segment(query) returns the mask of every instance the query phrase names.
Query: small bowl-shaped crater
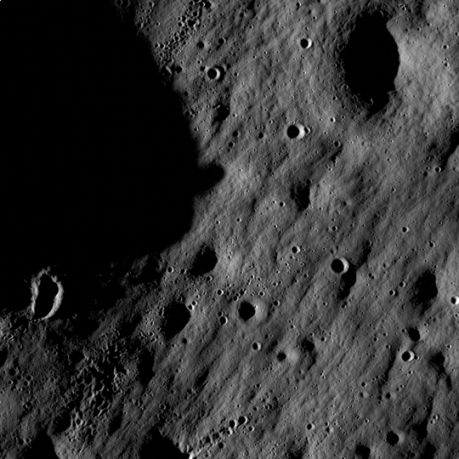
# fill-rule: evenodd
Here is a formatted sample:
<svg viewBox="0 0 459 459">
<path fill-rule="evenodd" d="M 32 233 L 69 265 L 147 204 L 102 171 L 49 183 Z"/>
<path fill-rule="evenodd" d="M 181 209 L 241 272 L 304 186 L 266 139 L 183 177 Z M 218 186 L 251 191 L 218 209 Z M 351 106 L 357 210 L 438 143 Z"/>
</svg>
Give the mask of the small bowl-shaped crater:
<svg viewBox="0 0 459 459">
<path fill-rule="evenodd" d="M 301 38 L 299 42 L 301 48 L 305 49 L 309 49 L 311 48 L 313 43 L 311 39 L 309 38 Z"/>
<path fill-rule="evenodd" d="M 339 257 L 341 258 L 336 258 L 331 261 L 330 267 L 332 271 L 333 272 L 337 274 L 342 274 L 346 273 L 349 269 L 349 263 L 345 258 Z"/>
<path fill-rule="evenodd" d="M 291 124 L 287 126 L 286 130 L 286 134 L 289 139 L 294 140 L 301 139 L 306 135 L 306 131 L 305 127 L 301 124 L 295 123 L 297 124 Z"/>
<path fill-rule="evenodd" d="M 398 434 L 393 431 L 389 431 L 386 436 L 386 440 L 389 445 L 394 446 L 399 442 L 399 438 Z"/>
<path fill-rule="evenodd" d="M 412 361 L 415 357 L 415 356 L 414 352 L 410 350 L 406 350 L 405 352 L 404 350 L 400 356 L 400 357 L 403 362 L 408 362 Z"/>
<path fill-rule="evenodd" d="M 216 81 L 220 81 L 223 79 L 224 73 L 223 69 L 221 67 L 217 66 L 213 66 L 211 67 L 207 67 L 205 70 L 206 75 L 209 80 Z"/>
</svg>

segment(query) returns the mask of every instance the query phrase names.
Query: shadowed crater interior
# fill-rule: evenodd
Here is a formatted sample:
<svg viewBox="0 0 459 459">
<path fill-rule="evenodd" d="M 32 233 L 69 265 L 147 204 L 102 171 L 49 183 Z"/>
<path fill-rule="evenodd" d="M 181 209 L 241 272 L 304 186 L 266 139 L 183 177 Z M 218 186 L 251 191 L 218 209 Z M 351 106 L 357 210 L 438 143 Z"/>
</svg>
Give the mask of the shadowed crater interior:
<svg viewBox="0 0 459 459">
<path fill-rule="evenodd" d="M 389 93 L 395 89 L 394 82 L 399 69 L 400 61 L 397 44 L 386 26 L 387 20 L 382 13 L 378 12 L 360 16 L 357 20 L 341 56 L 346 82 L 350 90 L 359 97 L 362 103 L 373 111 L 379 111 L 389 101 Z"/>
<path fill-rule="evenodd" d="M 186 459 L 190 456 L 181 452 L 177 446 L 175 446 L 174 442 L 168 438 L 161 435 L 157 430 L 153 429 L 147 436 L 142 445 L 139 452 L 139 459 L 158 459 L 162 458 L 175 459 Z"/>
<path fill-rule="evenodd" d="M 23 307 L 23 297 L 17 302 L 19 292 L 24 290 L 24 280 L 44 266 L 53 266 L 68 274 L 65 286 L 91 296 L 92 280 L 110 264 L 129 260 L 148 253 L 157 253 L 181 238 L 190 227 L 193 216 L 193 199 L 223 179 L 223 169 L 216 164 L 201 169 L 197 162 L 197 150 L 187 125 L 180 99 L 163 81 L 153 59 L 150 44 L 135 28 L 133 1 L 121 14 L 111 1 L 69 0 L 64 2 L 56 0 L 18 0 L 0 4 L 0 51 L 2 55 L 2 71 L 0 77 L 2 108 L 7 117 L 1 127 L 2 174 L 0 198 L 5 234 L 2 246 L 2 298 L 10 294 L 14 299 L 4 300 L 11 307 Z"/>
<path fill-rule="evenodd" d="M 290 190 L 290 197 L 293 201 L 298 211 L 305 211 L 309 207 L 310 203 L 310 180 L 306 180 L 305 182 L 300 182 L 292 186 Z"/>
<path fill-rule="evenodd" d="M 164 313 L 164 320 L 162 326 L 162 330 L 165 338 L 169 340 L 173 338 L 182 331 L 191 319 L 191 314 L 187 307 L 183 304 L 178 302 L 173 302 L 166 307 Z"/>
<path fill-rule="evenodd" d="M 371 454 L 370 448 L 362 444 L 358 444 L 355 449 L 355 455 L 356 459 L 369 459 L 370 457 L 370 452 Z"/>
<path fill-rule="evenodd" d="M 214 269 L 218 261 L 218 259 L 214 249 L 208 246 L 202 246 L 196 256 L 193 262 L 190 270 L 191 274 L 198 276 L 208 273 Z"/>
<path fill-rule="evenodd" d="M 246 301 L 242 301 L 239 306 L 238 311 L 239 316 L 242 321 L 246 322 L 250 320 L 251 318 L 255 316 L 255 312 L 256 312 L 255 308 L 250 302 Z"/>
<path fill-rule="evenodd" d="M 413 308 L 413 310 L 422 315 L 430 308 L 436 299 L 438 294 L 438 290 L 436 276 L 432 270 L 426 269 L 419 274 L 414 283 L 411 296 Z"/>
</svg>

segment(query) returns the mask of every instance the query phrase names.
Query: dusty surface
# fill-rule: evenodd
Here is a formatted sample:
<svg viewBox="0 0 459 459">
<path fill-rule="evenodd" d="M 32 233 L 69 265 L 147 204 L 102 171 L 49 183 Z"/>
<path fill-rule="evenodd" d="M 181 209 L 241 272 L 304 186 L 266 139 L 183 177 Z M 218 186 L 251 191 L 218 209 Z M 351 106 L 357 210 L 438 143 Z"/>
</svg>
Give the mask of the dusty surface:
<svg viewBox="0 0 459 459">
<path fill-rule="evenodd" d="M 459 205 L 459 13 L 455 2 L 330 1 L 300 2 L 274 0 L 115 2 L 116 6 L 80 2 L 7 5 L 1 2 L 4 92 L 9 119 L 3 126 L 2 148 L 6 158 L 2 200 L 8 236 L 2 249 L 3 293 L 0 327 L 0 450 L 5 458 L 327 458 L 459 458 Z"/>
</svg>

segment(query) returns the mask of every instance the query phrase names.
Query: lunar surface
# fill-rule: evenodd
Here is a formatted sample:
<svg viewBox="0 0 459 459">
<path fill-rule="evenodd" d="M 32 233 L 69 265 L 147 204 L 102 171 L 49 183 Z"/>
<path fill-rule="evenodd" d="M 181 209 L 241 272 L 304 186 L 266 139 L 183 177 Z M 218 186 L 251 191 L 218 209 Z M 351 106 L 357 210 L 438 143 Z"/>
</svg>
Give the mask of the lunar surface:
<svg viewBox="0 0 459 459">
<path fill-rule="evenodd" d="M 1 170 L 0 343 L 0 457 L 10 459 L 459 459 L 459 3 L 455 0 L 152 0 L 1 0 L 0 5 Z"/>
</svg>

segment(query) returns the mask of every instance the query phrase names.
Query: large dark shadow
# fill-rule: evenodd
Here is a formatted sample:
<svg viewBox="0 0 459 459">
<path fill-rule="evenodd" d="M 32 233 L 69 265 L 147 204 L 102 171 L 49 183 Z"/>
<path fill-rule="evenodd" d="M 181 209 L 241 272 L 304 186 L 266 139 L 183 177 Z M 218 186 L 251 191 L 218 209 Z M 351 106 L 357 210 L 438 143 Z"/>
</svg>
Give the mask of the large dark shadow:
<svg viewBox="0 0 459 459">
<path fill-rule="evenodd" d="M 224 174 L 217 166 L 204 171 L 197 166 L 197 151 L 189 131 L 178 96 L 169 88 L 162 84 L 147 41 L 139 35 L 134 25 L 132 10 L 119 13 L 108 0 L 5 0 L 0 3 L 1 107 L 3 114 L 0 143 L 1 153 L 1 207 L 4 234 L 0 259 L 3 306 L 14 307 L 17 294 L 31 274 L 48 265 L 57 267 L 81 285 L 81 290 L 89 288 L 86 283 L 111 263 L 149 253 L 157 253 L 182 237 L 189 228 L 193 217 L 193 197 L 216 183 Z"/>
<path fill-rule="evenodd" d="M 374 12 L 370 14 L 360 16 L 356 21 L 355 28 L 352 32 L 341 57 L 347 85 L 354 94 L 359 97 L 361 102 L 373 112 L 380 111 L 388 102 L 391 94 L 395 89 L 395 79 L 399 69 L 400 61 L 397 43 L 387 28 L 387 19 L 382 12 Z"/>
<path fill-rule="evenodd" d="M 173 459 L 184 459 L 189 457 L 189 455 L 181 452 L 171 439 L 164 437 L 156 430 L 152 429 L 143 440 L 143 441 L 138 454 L 139 459 L 158 459 L 162 458 Z"/>
</svg>

